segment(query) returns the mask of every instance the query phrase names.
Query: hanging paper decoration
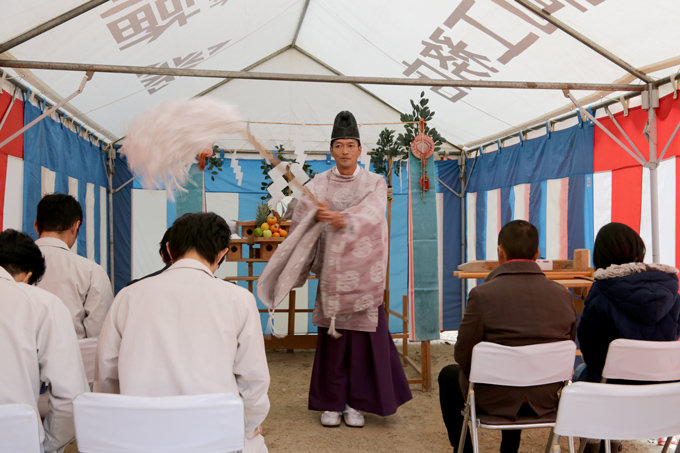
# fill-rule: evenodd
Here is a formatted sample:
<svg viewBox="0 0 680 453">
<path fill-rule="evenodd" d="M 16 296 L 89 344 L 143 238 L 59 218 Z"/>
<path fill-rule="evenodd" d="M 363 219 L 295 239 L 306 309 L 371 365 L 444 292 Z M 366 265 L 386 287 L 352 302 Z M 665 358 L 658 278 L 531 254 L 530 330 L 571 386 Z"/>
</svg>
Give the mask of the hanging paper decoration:
<svg viewBox="0 0 680 453">
<path fill-rule="evenodd" d="M 291 195 L 295 198 L 301 197 L 303 193 L 307 194 L 303 189 L 303 184 L 309 180 L 309 177 L 300 164 L 288 161 L 281 161 L 276 166 L 271 169 L 268 173 L 273 182 L 268 186 L 267 190 L 271 196 L 270 200 L 267 203 L 272 210 L 276 209 L 277 203 L 284 197 L 283 190 L 288 186 L 291 190 Z M 298 184 L 293 185 L 289 183 L 294 179 Z"/>
<path fill-rule="evenodd" d="M 306 157 L 303 136 L 303 132 L 301 126 L 295 129 L 295 134 L 293 139 L 293 143 L 295 159 L 301 166 L 306 162 Z"/>
<path fill-rule="evenodd" d="M 242 186 L 243 174 L 242 170 L 238 162 L 236 150 L 235 149 L 232 155 L 231 161 L 230 165 L 234 172 L 237 183 L 239 187 Z"/>
<path fill-rule="evenodd" d="M 370 167 L 370 161 L 371 159 L 369 153 L 368 155 L 368 151 L 370 151 L 368 147 L 362 147 L 362 150 L 360 155 L 358 159 L 358 162 L 362 164 L 364 168 L 368 170 Z M 359 136 L 361 136 L 361 132 L 362 126 L 363 125 L 359 124 L 358 127 L 360 134 Z"/>
</svg>

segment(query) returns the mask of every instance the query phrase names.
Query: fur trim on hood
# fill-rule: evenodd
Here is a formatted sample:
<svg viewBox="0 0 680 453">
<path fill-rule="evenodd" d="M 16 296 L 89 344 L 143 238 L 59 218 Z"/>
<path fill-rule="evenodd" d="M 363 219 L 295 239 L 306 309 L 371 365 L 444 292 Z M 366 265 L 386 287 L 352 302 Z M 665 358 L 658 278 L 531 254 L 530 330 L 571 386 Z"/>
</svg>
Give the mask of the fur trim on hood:
<svg viewBox="0 0 680 453">
<path fill-rule="evenodd" d="M 679 270 L 674 267 L 669 265 L 652 263 L 628 263 L 619 265 L 614 264 L 605 269 L 597 269 L 594 274 L 595 280 L 603 280 L 613 278 L 623 277 L 634 274 L 649 271 L 657 271 L 672 274 L 677 274 Z"/>
</svg>

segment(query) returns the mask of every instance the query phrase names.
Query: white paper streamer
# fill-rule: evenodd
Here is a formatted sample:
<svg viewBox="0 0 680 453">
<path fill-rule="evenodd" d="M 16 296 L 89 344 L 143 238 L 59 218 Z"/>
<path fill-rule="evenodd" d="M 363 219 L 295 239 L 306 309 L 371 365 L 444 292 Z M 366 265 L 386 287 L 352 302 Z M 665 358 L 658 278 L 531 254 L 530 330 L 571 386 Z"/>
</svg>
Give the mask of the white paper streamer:
<svg viewBox="0 0 680 453">
<path fill-rule="evenodd" d="M 294 136 L 293 141 L 295 160 L 301 165 L 303 165 L 306 159 L 304 144 L 302 127 L 298 127 L 295 131 L 295 135 Z"/>
<path fill-rule="evenodd" d="M 234 172 L 238 185 L 238 186 L 242 186 L 243 174 L 242 170 L 238 162 L 236 150 L 234 150 L 231 160 L 231 164 L 230 165 Z"/>
<path fill-rule="evenodd" d="M 289 185 L 283 176 L 286 169 L 287 162 L 282 161 L 277 166 L 272 168 L 268 173 L 268 174 L 272 180 L 272 184 L 267 187 L 267 191 L 271 194 L 271 198 L 268 202 L 268 206 L 273 210 L 275 209 L 277 204 L 283 197 L 283 190 Z"/>
</svg>

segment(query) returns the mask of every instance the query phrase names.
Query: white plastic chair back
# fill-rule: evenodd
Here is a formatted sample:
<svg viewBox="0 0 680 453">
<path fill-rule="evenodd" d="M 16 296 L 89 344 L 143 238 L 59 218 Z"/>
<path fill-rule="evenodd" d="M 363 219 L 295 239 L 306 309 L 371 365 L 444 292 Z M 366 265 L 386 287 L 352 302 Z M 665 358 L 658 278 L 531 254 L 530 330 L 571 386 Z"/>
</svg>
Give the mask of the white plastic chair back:
<svg viewBox="0 0 680 453">
<path fill-rule="evenodd" d="M 0 407 L 0 453 L 14 453 L 18 452 L 27 453 L 41 453 L 41 448 L 39 422 L 38 414 L 32 406 L 25 404 L 2 404 Z"/>
<path fill-rule="evenodd" d="M 603 378 L 610 379 L 622 379 L 640 381 L 671 381 L 680 380 L 680 341 L 650 341 L 623 339 L 616 339 L 610 343 L 602 373 Z"/>
<path fill-rule="evenodd" d="M 471 368 L 469 382 L 520 387 L 545 384 L 569 380 L 572 375 L 576 346 L 574 342 L 569 340 L 555 342 L 514 347 L 488 342 L 481 342 L 474 346 L 472 355 Z"/>
<path fill-rule="evenodd" d="M 77 341 L 79 342 L 80 350 L 85 371 L 88 383 L 93 383 L 95 370 L 96 355 L 98 340 L 97 338 L 84 338 Z"/>
<path fill-rule="evenodd" d="M 86 453 L 102 453 L 107 452 L 134 453 L 219 453 L 242 450 L 244 446 L 244 412 L 242 400 L 233 394 L 214 394 L 149 397 L 93 393 L 83 393 L 73 401 L 76 436 L 79 451 Z"/>
<path fill-rule="evenodd" d="M 680 406 L 680 383 L 673 383 L 642 385 L 623 385 L 582 382 L 575 382 L 562 390 L 556 423 L 554 430 L 557 435 L 601 439 L 630 440 L 648 438 L 663 438 L 680 433 L 680 418 L 677 413 Z"/>
</svg>

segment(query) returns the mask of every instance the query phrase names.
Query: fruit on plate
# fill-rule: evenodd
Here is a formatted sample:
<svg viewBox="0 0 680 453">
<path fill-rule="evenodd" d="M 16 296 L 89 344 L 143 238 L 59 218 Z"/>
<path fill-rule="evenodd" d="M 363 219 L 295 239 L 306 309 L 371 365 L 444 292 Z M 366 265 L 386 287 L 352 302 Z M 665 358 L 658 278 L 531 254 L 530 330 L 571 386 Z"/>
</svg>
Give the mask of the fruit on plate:
<svg viewBox="0 0 680 453">
<path fill-rule="evenodd" d="M 273 223 L 275 224 L 270 225 L 270 230 L 274 233 L 279 232 L 280 230 L 280 225 L 277 223 Z"/>
<path fill-rule="evenodd" d="M 264 231 L 270 230 L 270 226 L 269 223 L 265 222 L 261 224 L 260 228 Z"/>
<path fill-rule="evenodd" d="M 267 218 L 267 222 L 271 225 L 276 224 L 278 221 L 277 217 L 273 215 L 269 215 Z"/>
<path fill-rule="evenodd" d="M 264 230 L 262 236 L 266 238 L 272 237 L 273 234 L 271 230 L 267 229 L 268 230 Z"/>
<path fill-rule="evenodd" d="M 280 237 L 280 233 L 277 231 L 273 233 L 272 236 L 273 237 Z"/>
<path fill-rule="evenodd" d="M 288 232 L 284 229 L 280 229 L 279 232 L 280 236 L 285 238 L 286 236 L 287 238 Z"/>
<path fill-rule="evenodd" d="M 260 227 L 256 228 L 255 229 L 253 232 L 253 236 L 256 237 L 262 237 L 263 235 L 263 231 Z"/>
</svg>

